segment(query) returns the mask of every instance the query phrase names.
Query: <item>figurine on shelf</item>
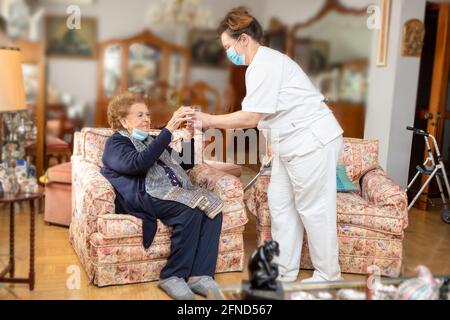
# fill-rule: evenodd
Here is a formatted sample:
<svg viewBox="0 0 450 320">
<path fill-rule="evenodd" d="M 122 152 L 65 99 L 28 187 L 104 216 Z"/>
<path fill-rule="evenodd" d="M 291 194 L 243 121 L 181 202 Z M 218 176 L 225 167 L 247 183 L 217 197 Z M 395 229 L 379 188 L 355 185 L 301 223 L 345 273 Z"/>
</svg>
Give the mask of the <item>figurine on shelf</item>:
<svg viewBox="0 0 450 320">
<path fill-rule="evenodd" d="M 277 288 L 276 280 L 279 274 L 278 271 L 278 266 L 273 261 L 274 257 L 279 255 L 279 244 L 274 241 L 266 241 L 264 245 L 256 250 L 250 258 L 249 265 L 249 270 L 250 278 L 252 289 L 263 290 L 276 290 Z"/>
</svg>

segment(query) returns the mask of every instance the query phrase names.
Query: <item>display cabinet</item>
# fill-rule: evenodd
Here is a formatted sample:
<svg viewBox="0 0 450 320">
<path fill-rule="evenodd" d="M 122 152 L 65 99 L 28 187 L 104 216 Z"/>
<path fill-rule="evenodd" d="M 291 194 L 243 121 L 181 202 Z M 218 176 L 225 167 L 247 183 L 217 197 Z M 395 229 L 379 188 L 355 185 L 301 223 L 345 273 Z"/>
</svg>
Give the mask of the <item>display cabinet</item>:
<svg viewBox="0 0 450 320">
<path fill-rule="evenodd" d="M 160 39 L 149 31 L 144 32 L 130 38 L 109 40 L 99 44 L 98 78 L 97 103 L 95 123 L 96 127 L 107 127 L 107 108 L 110 98 L 119 93 L 129 91 L 142 93 L 152 97 L 152 89 L 156 87 L 161 88 L 162 82 L 167 90 L 177 90 L 187 83 L 190 63 L 190 56 L 189 49 Z M 170 119 L 151 119 L 159 123 L 162 123 Z M 169 92 L 164 92 L 162 96 L 172 94 Z M 170 113 L 165 113 L 167 117 Z"/>
</svg>

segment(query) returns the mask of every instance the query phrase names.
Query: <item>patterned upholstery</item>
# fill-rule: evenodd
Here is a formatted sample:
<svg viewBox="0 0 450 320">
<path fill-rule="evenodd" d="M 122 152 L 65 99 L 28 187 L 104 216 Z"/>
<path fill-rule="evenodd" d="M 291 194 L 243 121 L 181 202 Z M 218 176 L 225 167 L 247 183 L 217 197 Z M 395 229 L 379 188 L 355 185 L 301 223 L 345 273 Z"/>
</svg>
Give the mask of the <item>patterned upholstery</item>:
<svg viewBox="0 0 450 320">
<path fill-rule="evenodd" d="M 141 220 L 130 215 L 116 214 L 114 204 L 115 194 L 112 186 L 100 173 L 102 154 L 106 140 L 114 133 L 108 129 L 98 129 L 86 128 L 75 134 L 74 153 L 72 157 L 72 209 L 72 222 L 70 226 L 70 241 L 87 273 L 90 281 L 99 286 L 104 286 L 145 282 L 158 280 L 159 274 L 165 264 L 170 252 L 170 243 L 171 229 L 159 222 L 155 240 L 149 249 L 145 250 L 142 245 Z M 243 271 L 244 256 L 243 235 L 244 227 L 247 222 L 242 186 L 237 178 L 219 171 L 205 164 L 201 164 L 192 169 L 189 174 L 193 182 L 215 192 L 224 202 L 224 215 L 216 273 Z"/>
<path fill-rule="evenodd" d="M 407 197 L 401 188 L 388 178 L 383 170 L 378 166 L 378 141 L 351 139 L 345 139 L 343 152 L 338 163 L 347 166 L 347 173 L 353 183 L 361 188 L 360 192 L 348 193 L 337 193 L 337 209 L 338 231 L 340 249 L 339 258 L 342 271 L 346 273 L 366 274 L 368 266 L 375 265 L 379 267 L 383 276 L 398 276 L 401 272 L 404 231 L 408 225 L 407 204 Z M 267 190 L 270 180 L 270 176 L 261 176 L 252 188 L 248 190 L 245 197 L 248 208 L 257 218 L 257 240 L 259 246 L 271 237 L 271 221 L 267 198 Z M 302 253 L 302 268 L 311 269 L 312 265 L 309 257 L 307 241 L 305 236 Z"/>
</svg>

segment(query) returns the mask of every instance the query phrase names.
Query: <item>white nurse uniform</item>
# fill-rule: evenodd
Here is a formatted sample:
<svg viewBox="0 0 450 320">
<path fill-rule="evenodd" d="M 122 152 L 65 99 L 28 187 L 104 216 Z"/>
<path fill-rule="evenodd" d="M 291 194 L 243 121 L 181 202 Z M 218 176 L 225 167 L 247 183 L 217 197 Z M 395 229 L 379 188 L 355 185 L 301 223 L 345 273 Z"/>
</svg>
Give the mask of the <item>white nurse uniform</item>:
<svg viewBox="0 0 450 320">
<path fill-rule="evenodd" d="M 343 143 L 342 130 L 331 111 L 324 102 L 324 96 L 317 90 L 298 64 L 284 54 L 264 46 L 260 46 L 246 73 L 246 81 L 247 95 L 242 104 L 242 111 L 258 113 L 262 115 L 258 128 L 264 132 L 271 143 L 274 156 L 273 170 L 268 192 L 268 198 L 272 224 L 272 237 L 280 246 L 280 255 L 276 261 L 279 265 L 280 281 L 295 281 L 299 271 L 303 237 L 306 230 L 312 263 L 315 269 L 313 281 L 333 281 L 341 279 L 338 258 L 337 220 L 336 207 L 336 166 Z"/>
</svg>

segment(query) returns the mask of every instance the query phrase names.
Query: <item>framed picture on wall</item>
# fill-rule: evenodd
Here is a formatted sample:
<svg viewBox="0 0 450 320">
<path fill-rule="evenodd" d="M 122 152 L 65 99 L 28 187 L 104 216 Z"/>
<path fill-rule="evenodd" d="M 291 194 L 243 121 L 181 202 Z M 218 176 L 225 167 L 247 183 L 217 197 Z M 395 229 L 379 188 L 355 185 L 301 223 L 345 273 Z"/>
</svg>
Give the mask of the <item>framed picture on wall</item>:
<svg viewBox="0 0 450 320">
<path fill-rule="evenodd" d="M 97 20 L 94 18 L 88 18 L 84 17 L 81 20 L 81 29 L 68 29 L 66 23 L 67 18 L 64 16 L 48 16 L 46 19 L 46 32 L 47 48 L 46 52 L 50 56 L 69 58 L 78 58 L 95 59 L 97 55 Z"/>
<path fill-rule="evenodd" d="M 228 61 L 226 57 L 226 54 L 221 43 L 220 39 L 215 30 L 205 29 L 195 29 L 190 32 L 189 41 L 189 45 L 191 53 L 192 66 L 197 67 L 202 67 L 219 68 L 224 69 L 228 67 Z"/>
<path fill-rule="evenodd" d="M 330 43 L 326 41 L 310 39 L 299 39 L 301 38 L 295 40 L 293 50 L 293 58 L 302 68 L 308 75 L 316 75 L 324 71 L 328 68 L 329 57 L 330 53 Z"/>
</svg>

